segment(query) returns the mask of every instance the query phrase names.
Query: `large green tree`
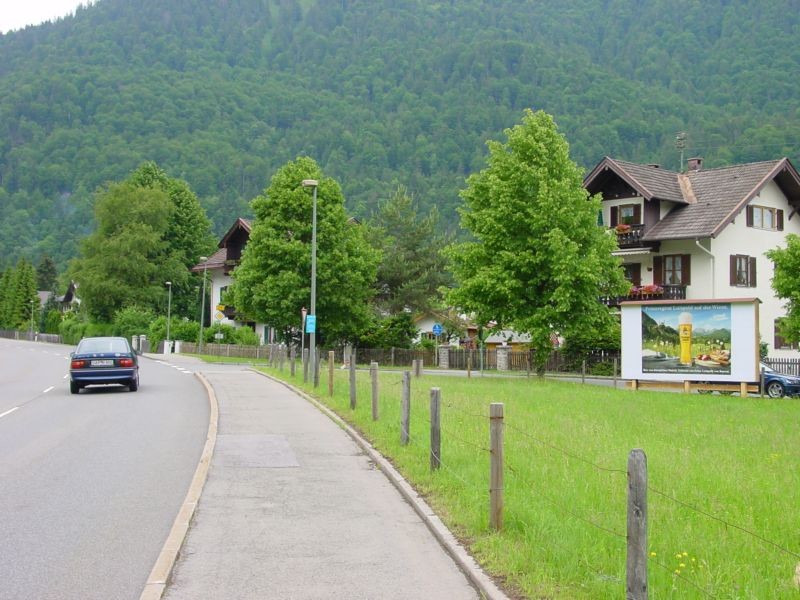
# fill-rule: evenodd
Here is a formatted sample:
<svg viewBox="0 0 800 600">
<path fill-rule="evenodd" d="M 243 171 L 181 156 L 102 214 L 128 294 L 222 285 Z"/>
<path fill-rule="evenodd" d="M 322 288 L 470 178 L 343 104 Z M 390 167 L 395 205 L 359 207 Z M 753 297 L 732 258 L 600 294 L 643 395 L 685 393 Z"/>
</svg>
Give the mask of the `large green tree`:
<svg viewBox="0 0 800 600">
<path fill-rule="evenodd" d="M 788 234 L 786 238 L 786 246 L 773 249 L 767 252 L 766 256 L 774 262 L 774 271 L 772 281 L 772 287 L 777 297 L 786 300 L 787 316 L 780 320 L 779 331 L 780 335 L 788 341 L 793 342 L 800 340 L 800 237 L 794 234 Z"/>
<path fill-rule="evenodd" d="M 36 272 L 33 266 L 25 259 L 20 259 L 15 266 L 5 270 L 0 278 L 0 327 L 14 329 L 26 329 L 31 323 L 31 316 L 36 322 L 40 303 L 37 292 L 36 277 Z"/>
<path fill-rule="evenodd" d="M 466 205 L 462 212 L 462 226 L 472 234 L 474 240 L 452 246 L 447 250 L 458 285 L 449 295 L 451 302 L 473 314 L 479 323 L 497 322 L 497 326 L 531 334 L 531 347 L 536 351 L 537 372 L 542 373 L 551 347 L 551 335 L 556 332 L 566 337 L 608 324 L 611 317 L 598 297 L 623 293 L 627 287 L 617 258 L 611 256 L 617 241 L 596 224 L 600 203 L 599 197 L 589 197 L 582 185 L 581 171 L 570 158 L 568 145 L 549 114 L 527 110 L 520 124 L 505 131 L 507 142 L 489 141 L 488 167 L 468 178 L 467 187 L 461 194 Z"/>
<path fill-rule="evenodd" d="M 403 187 L 399 187 L 391 197 L 380 205 L 379 209 L 370 223 L 371 228 L 370 237 L 374 246 L 382 250 L 383 258 L 378 268 L 376 304 L 383 313 L 398 314 L 406 309 L 414 313 L 428 312 L 440 304 L 440 288 L 448 282 L 447 262 L 441 252 L 449 241 L 448 236 L 440 230 L 438 210 L 434 207 L 425 215 L 421 216 L 412 198 Z"/>
<path fill-rule="evenodd" d="M 70 268 L 72 278 L 79 283 L 82 300 L 90 315 L 100 321 L 110 323 L 115 313 L 123 307 L 137 305 L 162 310 L 166 303 L 166 280 L 177 286 L 185 283 L 189 276 L 181 253 L 170 247 L 166 235 L 174 207 L 166 193 L 160 189 L 140 187 L 127 182 L 109 186 L 99 194 L 95 207 L 97 229 L 81 244 L 81 256 L 73 262 Z"/>
<path fill-rule="evenodd" d="M 321 338 L 329 342 L 353 339 L 369 321 L 369 301 L 375 292 L 373 288 L 379 255 L 366 241 L 362 227 L 348 218 L 340 186 L 334 179 L 324 176 L 316 162 L 307 156 L 288 163 L 276 172 L 264 193 L 253 200 L 252 207 L 256 217 L 240 264 L 234 272 L 234 302 L 238 310 L 287 334 L 299 325 L 301 308 L 310 306 L 311 244 L 312 236 L 312 189 L 302 187 L 302 180 L 318 179 L 317 274 L 317 326 Z"/>
</svg>

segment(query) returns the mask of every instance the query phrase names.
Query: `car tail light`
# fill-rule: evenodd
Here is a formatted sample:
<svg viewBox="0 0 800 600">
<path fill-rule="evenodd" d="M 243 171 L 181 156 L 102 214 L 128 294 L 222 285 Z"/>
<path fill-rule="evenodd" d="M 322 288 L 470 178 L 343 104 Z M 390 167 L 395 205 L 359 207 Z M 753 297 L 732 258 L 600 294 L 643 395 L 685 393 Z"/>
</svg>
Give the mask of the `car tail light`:
<svg viewBox="0 0 800 600">
<path fill-rule="evenodd" d="M 120 367 L 131 367 L 135 364 L 134 363 L 133 359 L 129 358 L 123 358 L 119 359 L 118 363 Z"/>
<path fill-rule="evenodd" d="M 80 369 L 85 367 L 88 361 L 76 359 L 71 361 L 71 369 Z"/>
</svg>

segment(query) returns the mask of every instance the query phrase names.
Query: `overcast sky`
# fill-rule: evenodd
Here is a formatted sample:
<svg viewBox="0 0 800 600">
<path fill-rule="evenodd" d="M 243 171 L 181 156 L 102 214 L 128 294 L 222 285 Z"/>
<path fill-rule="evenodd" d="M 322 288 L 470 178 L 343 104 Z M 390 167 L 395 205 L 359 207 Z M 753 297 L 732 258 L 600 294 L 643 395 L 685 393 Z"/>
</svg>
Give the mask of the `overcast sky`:
<svg viewBox="0 0 800 600">
<path fill-rule="evenodd" d="M 92 3 L 88 0 L 0 0 L 0 32 L 5 33 L 11 30 L 21 29 L 28 25 L 36 25 L 48 20 L 52 20 L 73 13 L 78 5 Z"/>
</svg>

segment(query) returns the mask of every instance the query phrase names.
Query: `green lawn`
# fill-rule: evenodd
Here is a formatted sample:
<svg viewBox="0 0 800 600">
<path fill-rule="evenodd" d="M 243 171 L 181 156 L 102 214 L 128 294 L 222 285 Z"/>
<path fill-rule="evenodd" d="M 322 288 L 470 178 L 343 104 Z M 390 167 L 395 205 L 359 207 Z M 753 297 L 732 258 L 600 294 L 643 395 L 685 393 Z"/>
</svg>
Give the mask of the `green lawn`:
<svg viewBox="0 0 800 600">
<path fill-rule="evenodd" d="M 315 396 L 357 427 L 418 489 L 488 571 L 504 580 L 508 587 L 530 598 L 624 598 L 627 458 L 633 447 L 647 452 L 649 471 L 650 598 L 799 598 L 800 594 L 791 584 L 796 564 L 800 563 L 800 445 L 798 441 L 799 401 L 790 399 L 774 400 L 622 390 L 534 379 L 433 376 L 412 379 L 411 445 L 399 445 L 401 373 L 380 373 L 380 421 L 371 421 L 369 372 L 357 373 L 357 409 L 349 409 L 348 371 L 335 370 L 335 397 L 327 397 L 327 370 Z M 488 407 L 491 402 L 505 403 L 505 522 L 502 532 L 492 532 L 488 525 L 489 430 Z M 429 389 L 434 386 L 442 389 L 442 471 L 429 472 Z M 283 372 L 265 367 L 265 371 L 312 393 L 299 368 L 293 380 L 286 366 Z M 786 549 L 780 549 L 738 529 L 742 527 Z M 695 508 L 715 516 L 729 524 L 701 515 Z"/>
</svg>

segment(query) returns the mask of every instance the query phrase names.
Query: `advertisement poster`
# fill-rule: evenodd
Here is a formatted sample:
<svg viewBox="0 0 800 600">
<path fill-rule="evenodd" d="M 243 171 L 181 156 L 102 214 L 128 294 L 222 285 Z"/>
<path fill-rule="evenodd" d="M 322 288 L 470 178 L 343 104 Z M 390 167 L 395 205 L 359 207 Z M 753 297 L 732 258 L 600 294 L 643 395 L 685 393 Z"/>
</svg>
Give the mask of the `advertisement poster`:
<svg viewBox="0 0 800 600">
<path fill-rule="evenodd" d="M 674 304 L 642 306 L 641 311 L 641 366 L 643 374 L 686 374 L 731 375 L 731 364 L 735 359 L 731 351 L 731 305 L 724 303 L 707 303 L 703 304 Z"/>
</svg>

